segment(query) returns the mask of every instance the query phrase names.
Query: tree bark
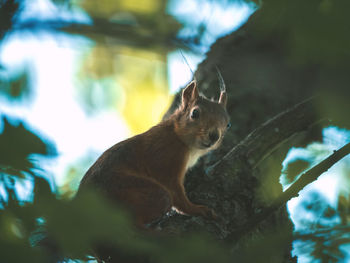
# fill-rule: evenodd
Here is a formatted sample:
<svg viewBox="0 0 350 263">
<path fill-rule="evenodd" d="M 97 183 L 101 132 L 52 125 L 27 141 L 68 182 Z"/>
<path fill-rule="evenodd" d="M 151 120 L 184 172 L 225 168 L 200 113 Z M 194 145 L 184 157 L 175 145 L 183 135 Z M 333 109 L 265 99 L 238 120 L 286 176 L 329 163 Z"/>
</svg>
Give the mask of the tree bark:
<svg viewBox="0 0 350 263">
<path fill-rule="evenodd" d="M 201 230 L 209 232 L 216 238 L 229 244 L 234 252 L 243 252 L 242 248 L 260 238 L 264 241 L 271 233 L 283 230 L 283 234 L 275 242 L 282 252 L 276 256 L 276 249 L 271 249 L 270 255 L 263 262 L 295 262 L 291 255 L 293 227 L 288 216 L 284 203 L 281 208 L 273 210 L 272 215 L 242 238 L 234 239 L 234 234 L 246 227 L 247 222 L 270 206 L 282 193 L 282 188 L 279 182 L 283 160 L 291 146 L 304 146 L 310 142 L 322 139 L 321 130 L 329 118 L 336 124 L 340 126 L 349 124 L 338 116 L 336 111 L 330 111 L 335 107 L 326 107 L 329 94 L 347 94 L 345 89 L 333 87 L 344 87 L 345 80 L 350 80 L 345 70 L 335 71 L 331 64 L 308 61 L 299 64 L 292 60 L 288 39 L 290 32 L 277 28 L 264 35 L 257 32 L 264 16 L 263 11 L 258 10 L 240 30 L 218 40 L 207 54 L 207 58 L 200 64 L 195 74 L 200 90 L 209 97 L 213 97 L 218 93 L 219 85 L 216 74 L 216 66 L 220 69 L 227 86 L 228 96 L 227 108 L 231 118 L 232 126 L 220 149 L 204 157 L 194 169 L 188 172 L 186 179 L 186 188 L 189 197 L 193 202 L 207 205 L 215 210 L 222 220 L 218 222 L 208 221 L 204 219 L 175 215 L 164 218 L 157 225 L 168 232 L 182 233 Z M 177 104 L 176 100 L 170 110 Z"/>
</svg>

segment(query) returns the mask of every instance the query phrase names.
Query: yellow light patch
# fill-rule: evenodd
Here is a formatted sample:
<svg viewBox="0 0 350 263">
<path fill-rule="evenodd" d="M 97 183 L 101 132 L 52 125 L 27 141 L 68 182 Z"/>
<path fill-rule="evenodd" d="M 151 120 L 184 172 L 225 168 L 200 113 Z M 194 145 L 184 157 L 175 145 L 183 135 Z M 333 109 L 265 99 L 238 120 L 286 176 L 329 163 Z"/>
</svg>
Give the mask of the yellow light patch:
<svg viewBox="0 0 350 263">
<path fill-rule="evenodd" d="M 82 0 L 77 2 L 77 4 L 86 10 L 90 14 L 97 16 L 110 17 L 118 13 L 127 12 L 145 14 L 154 14 L 160 12 L 164 13 L 163 10 L 165 7 L 164 0 L 118 0 L 120 1 L 102 0 L 97 1 L 95 0 Z"/>
<path fill-rule="evenodd" d="M 121 8 L 126 10 L 141 13 L 152 13 L 156 12 L 160 9 L 162 0 L 119 0 Z"/>
</svg>

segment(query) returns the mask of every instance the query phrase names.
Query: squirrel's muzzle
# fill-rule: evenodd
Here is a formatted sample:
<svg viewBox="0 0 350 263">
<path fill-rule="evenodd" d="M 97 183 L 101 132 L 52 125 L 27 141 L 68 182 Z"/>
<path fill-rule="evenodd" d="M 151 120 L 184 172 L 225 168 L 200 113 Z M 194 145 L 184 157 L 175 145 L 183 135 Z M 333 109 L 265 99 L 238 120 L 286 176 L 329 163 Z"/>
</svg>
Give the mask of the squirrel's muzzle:
<svg viewBox="0 0 350 263">
<path fill-rule="evenodd" d="M 208 134 L 207 138 L 201 143 L 204 149 L 205 148 L 209 148 L 211 147 L 219 140 L 220 136 L 219 131 L 215 130 L 214 131 L 210 131 Z"/>
<path fill-rule="evenodd" d="M 209 139 L 211 143 L 212 144 L 216 143 L 216 142 L 219 138 L 219 132 L 217 131 L 213 131 L 209 133 Z"/>
</svg>

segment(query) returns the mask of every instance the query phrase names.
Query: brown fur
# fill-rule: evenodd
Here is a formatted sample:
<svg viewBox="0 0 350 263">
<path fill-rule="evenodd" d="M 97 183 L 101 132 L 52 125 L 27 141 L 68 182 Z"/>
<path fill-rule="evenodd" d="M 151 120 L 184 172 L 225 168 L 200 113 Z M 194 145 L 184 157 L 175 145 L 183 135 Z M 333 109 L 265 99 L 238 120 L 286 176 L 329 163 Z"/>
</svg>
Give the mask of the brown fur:
<svg viewBox="0 0 350 263">
<path fill-rule="evenodd" d="M 79 190 L 89 187 L 98 190 L 113 201 L 126 205 L 135 216 L 138 224 L 143 225 L 163 216 L 172 206 L 186 214 L 214 217 L 215 213 L 205 206 L 191 203 L 186 196 L 183 184 L 186 171 L 203 155 L 219 146 L 225 132 L 229 119 L 225 109 L 226 101 L 226 93 L 222 92 L 218 103 L 210 101 L 199 95 L 195 82 L 191 82 L 183 91 L 181 105 L 170 117 L 143 133 L 116 144 L 102 154 L 86 173 L 81 182 Z M 199 118 L 191 118 L 191 114 L 195 108 L 199 113 Z M 215 143 L 211 141 L 209 134 L 216 139 Z"/>
</svg>

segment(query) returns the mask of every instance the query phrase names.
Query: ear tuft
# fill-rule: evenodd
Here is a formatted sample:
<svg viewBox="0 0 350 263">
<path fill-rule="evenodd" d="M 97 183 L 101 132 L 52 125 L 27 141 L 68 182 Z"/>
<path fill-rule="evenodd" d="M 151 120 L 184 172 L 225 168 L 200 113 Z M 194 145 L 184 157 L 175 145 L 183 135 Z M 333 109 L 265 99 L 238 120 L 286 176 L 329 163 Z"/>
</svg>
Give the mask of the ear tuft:
<svg viewBox="0 0 350 263">
<path fill-rule="evenodd" d="M 184 89 L 182 93 L 182 105 L 185 106 L 189 104 L 191 102 L 195 100 L 199 97 L 199 94 L 196 82 L 194 79 L 192 82 L 187 85 Z"/>
<path fill-rule="evenodd" d="M 221 91 L 220 96 L 218 103 L 224 107 L 226 108 L 227 100 L 227 95 L 226 91 Z"/>
</svg>

